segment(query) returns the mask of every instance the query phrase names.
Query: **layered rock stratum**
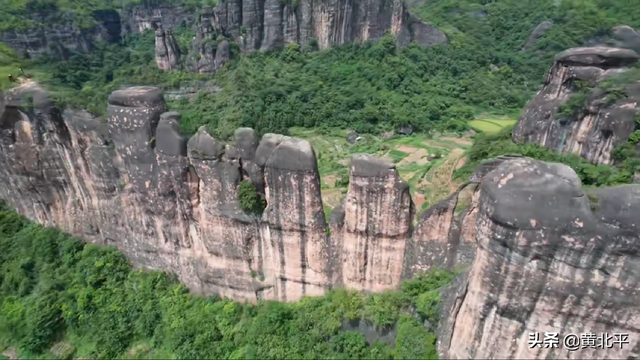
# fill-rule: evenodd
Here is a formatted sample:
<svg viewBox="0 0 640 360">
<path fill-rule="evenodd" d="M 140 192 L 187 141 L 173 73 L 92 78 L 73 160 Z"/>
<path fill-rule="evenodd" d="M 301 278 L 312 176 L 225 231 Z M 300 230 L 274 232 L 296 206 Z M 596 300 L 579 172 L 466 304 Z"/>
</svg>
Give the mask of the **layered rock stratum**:
<svg viewBox="0 0 640 360">
<path fill-rule="evenodd" d="M 629 185 L 584 191 L 576 173 L 566 165 L 541 162 L 527 158 L 502 158 L 487 164 L 485 174 L 478 186 L 469 217 L 474 219 L 470 234 L 474 239 L 477 250 L 471 269 L 457 278 L 444 296 L 442 320 L 438 332 L 438 346 L 441 357 L 454 359 L 489 358 L 553 359 L 558 358 L 594 359 L 637 358 L 640 347 L 639 292 L 640 258 L 640 236 L 637 213 L 640 209 L 640 185 Z M 602 340 L 570 352 L 563 344 L 564 335 L 575 334 L 581 337 L 586 332 L 595 336 L 625 334 L 628 341 L 621 346 L 610 340 L 611 347 L 598 347 Z M 530 335 L 536 332 L 542 341 L 547 333 L 558 333 L 559 347 L 529 346 Z"/>
<path fill-rule="evenodd" d="M 450 196 L 426 211 L 414 227 L 415 209 L 407 184 L 399 176 L 393 164 L 365 155 L 354 156 L 349 167 L 350 184 L 344 200 L 327 225 L 323 212 L 316 155 L 308 141 L 270 133 L 259 138 L 251 128 L 237 129 L 230 144 L 215 139 L 203 127 L 189 139 L 179 133 L 180 113 L 167 111 L 161 90 L 151 87 L 136 87 L 115 91 L 109 98 L 107 122 L 90 117 L 89 113 L 55 108 L 46 91 L 31 81 L 4 94 L 0 126 L 0 196 L 22 214 L 42 224 L 56 226 L 89 242 L 117 246 L 136 266 L 173 272 L 195 293 L 220 295 L 253 302 L 263 299 L 294 301 L 306 295 L 319 295 L 340 286 L 371 292 L 397 288 L 402 280 L 431 269 L 443 267 L 464 270 L 443 294 L 442 319 L 438 328 L 438 348 L 443 358 L 631 358 L 637 356 L 640 327 L 637 317 L 640 264 L 640 237 L 636 215 L 640 209 L 640 184 L 583 191 L 577 174 L 569 167 L 516 156 L 504 156 L 481 164 L 470 180 Z M 558 333 L 560 341 L 567 333 L 628 334 L 628 344 L 600 350 L 589 348 L 572 353 L 563 348 L 529 347 L 529 333 Z M 243 179 L 252 182 L 268 203 L 262 215 L 243 212 L 238 203 L 238 186 Z"/>
<path fill-rule="evenodd" d="M 616 146 L 627 142 L 630 136 L 639 126 L 636 117 L 640 109 L 640 82 L 632 77 L 626 80 L 631 66 L 637 63 L 639 55 L 631 50 L 619 48 L 599 47 L 569 49 L 557 55 L 541 89 L 527 105 L 513 132 L 513 140 L 517 142 L 531 142 L 559 152 L 576 154 L 595 164 L 613 164 L 613 152 Z M 562 105 L 572 100 L 580 100 L 569 113 L 560 111 Z"/>
<path fill-rule="evenodd" d="M 102 122 L 83 111 L 61 110 L 54 106 L 45 90 L 35 83 L 29 82 L 6 93 L 0 121 L 2 132 L 0 150 L 0 196 L 21 213 L 45 225 L 56 226 L 89 242 L 116 246 L 137 266 L 173 272 L 194 292 L 205 294 L 215 293 L 241 300 L 273 299 L 292 302 L 306 295 L 321 295 L 335 285 L 370 291 L 394 289 L 413 267 L 407 254 L 410 245 L 415 211 L 408 186 L 399 176 L 393 164 L 365 156 L 354 156 L 351 167 L 351 183 L 341 221 L 332 226 L 342 229 L 330 237 L 323 209 L 315 150 L 307 141 L 275 134 L 266 134 L 260 139 L 251 128 L 237 129 L 232 144 L 214 139 L 203 127 L 188 140 L 179 133 L 180 113 L 167 111 L 162 92 L 154 87 L 135 87 L 116 91 L 109 98 L 108 121 Z M 261 216 L 243 212 L 238 204 L 238 186 L 242 180 L 250 180 L 265 197 L 267 206 Z"/>
</svg>

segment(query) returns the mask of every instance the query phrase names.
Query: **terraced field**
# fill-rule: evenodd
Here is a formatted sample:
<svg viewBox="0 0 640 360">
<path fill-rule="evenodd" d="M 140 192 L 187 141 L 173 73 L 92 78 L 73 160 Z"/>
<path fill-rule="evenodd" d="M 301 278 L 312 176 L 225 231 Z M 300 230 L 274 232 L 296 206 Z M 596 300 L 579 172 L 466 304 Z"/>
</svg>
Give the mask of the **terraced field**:
<svg viewBox="0 0 640 360">
<path fill-rule="evenodd" d="M 483 114 L 476 119 L 469 122 L 469 125 L 475 130 L 480 132 L 491 133 L 499 132 L 499 131 L 508 126 L 514 125 L 518 121 L 505 116 L 492 116 Z"/>
<path fill-rule="evenodd" d="M 317 154 L 322 187 L 322 195 L 327 218 L 346 193 L 348 180 L 348 167 L 351 156 L 357 154 L 370 154 L 386 160 L 395 163 L 402 178 L 409 183 L 414 201 L 419 211 L 440 200 L 456 189 L 459 184 L 451 179 L 452 172 L 464 164 L 463 151 L 472 144 L 471 139 L 442 135 L 430 137 L 424 135 L 396 136 L 386 140 L 370 135 L 361 135 L 361 140 L 352 146 L 346 140 L 347 130 L 334 130 L 327 134 L 321 134 L 314 130 L 294 128 L 290 130 L 291 135 L 309 140 Z"/>
</svg>

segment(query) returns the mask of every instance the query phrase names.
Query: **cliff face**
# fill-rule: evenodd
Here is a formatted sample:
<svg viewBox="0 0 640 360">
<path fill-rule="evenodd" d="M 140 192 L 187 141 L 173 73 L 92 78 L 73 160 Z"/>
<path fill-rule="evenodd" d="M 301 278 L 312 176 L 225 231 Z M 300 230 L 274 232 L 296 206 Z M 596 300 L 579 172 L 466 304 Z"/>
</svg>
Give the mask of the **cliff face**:
<svg viewBox="0 0 640 360">
<path fill-rule="evenodd" d="M 81 27 L 54 8 L 48 14 L 34 14 L 29 17 L 32 22 L 42 24 L 23 31 L 9 31 L 0 35 L 0 39 L 21 54 L 31 56 L 46 53 L 62 59 L 71 51 L 89 52 L 95 40 L 119 41 L 122 34 L 141 33 L 147 30 L 186 28 L 195 28 L 197 32 L 191 51 L 191 59 L 186 66 L 200 73 L 213 72 L 228 60 L 230 54 L 228 40 L 218 43 L 217 36 L 224 36 L 239 46 L 242 51 L 266 50 L 283 47 L 287 43 L 307 44 L 313 39 L 321 49 L 354 41 L 362 42 L 379 39 L 387 30 L 396 37 L 399 45 L 403 46 L 412 41 L 424 46 L 446 43 L 447 39 L 443 32 L 411 16 L 402 0 L 349 0 L 345 1 L 311 0 L 292 1 L 270 0 L 224 0 L 214 7 L 193 8 L 181 5 L 139 5 L 118 10 L 98 11 L 93 15 L 96 25 L 88 28 Z M 157 57 L 165 56 L 167 45 L 160 46 L 156 36 Z"/>
<path fill-rule="evenodd" d="M 360 42 L 379 39 L 387 31 L 396 36 L 400 45 L 407 44 L 413 40 L 424 46 L 444 43 L 448 40 L 441 31 L 410 16 L 402 0 L 385 1 L 381 0 L 310 0 L 292 1 L 267 0 L 263 2 L 252 0 L 227 0 L 221 2 L 215 7 L 216 23 L 220 32 L 230 35 L 246 51 L 280 48 L 287 43 L 307 44 L 313 39 L 321 49 L 354 41 Z"/>
<path fill-rule="evenodd" d="M 29 58 L 39 55 L 45 54 L 62 59 L 67 57 L 71 51 L 86 52 L 90 51 L 94 42 L 100 40 L 111 42 L 119 41 L 122 29 L 121 19 L 119 13 L 114 11 L 96 11 L 88 21 L 92 21 L 96 24 L 82 29 L 69 17 L 54 11 L 47 13 L 34 13 L 29 17 L 36 25 L 25 30 L 10 30 L 0 34 L 0 40 L 17 51 L 19 55 Z"/>
<path fill-rule="evenodd" d="M 332 244 L 334 248 L 333 274 L 335 283 L 359 290 L 374 291 L 382 291 L 396 288 L 400 283 L 403 274 L 405 253 L 412 234 L 415 209 L 407 183 L 401 179 L 394 165 L 366 155 L 356 155 L 351 159 L 349 188 L 345 199 L 332 216 L 331 227 Z"/>
<path fill-rule="evenodd" d="M 61 113 L 51 104 L 45 91 L 32 82 L 11 91 L 6 97 L 2 118 L 1 175 L 3 183 L 1 195 L 20 212 L 44 224 L 56 226 L 92 242 L 117 246 L 138 266 L 176 272 L 181 280 L 197 293 L 216 293 L 238 299 L 253 301 L 260 299 L 297 300 L 302 294 L 321 294 L 329 284 L 322 272 L 325 268 L 327 242 L 314 154 L 307 142 L 293 139 L 274 144 L 271 137 L 265 136 L 259 147 L 254 131 L 241 128 L 237 133 L 236 146 L 222 143 L 212 138 L 202 129 L 187 142 L 178 132 L 179 114 L 166 111 L 162 94 L 157 88 L 138 87 L 114 92 L 109 99 L 109 121 L 104 123 L 83 112 L 65 111 Z M 270 204 L 264 221 L 240 211 L 237 198 L 237 187 L 243 177 L 255 178 L 257 183 L 264 183 Z M 20 102 L 28 96 L 34 99 L 30 109 Z M 295 168 L 283 167 L 282 162 L 299 165 Z M 290 190 L 294 184 L 301 185 L 294 194 Z M 294 244 L 306 244 L 295 250 Z"/>
<path fill-rule="evenodd" d="M 448 358 L 629 358 L 637 355 L 640 336 L 639 308 L 640 242 L 637 213 L 640 209 L 640 186 L 631 185 L 595 190 L 589 197 L 582 189 L 579 179 L 573 170 L 564 165 L 539 162 L 528 158 L 518 158 L 492 164 L 494 169 L 486 175 L 479 186 L 473 232 L 477 247 L 477 253 L 470 271 L 458 278 L 453 287 L 444 297 L 443 315 L 438 338 L 441 356 Z M 628 334 L 628 343 L 610 348 L 582 348 L 574 353 L 561 346 L 564 336 L 571 333 L 580 335 L 586 333 Z M 559 334 L 559 348 L 529 347 L 529 333 L 538 333 L 542 341 L 546 332 Z"/>
<path fill-rule="evenodd" d="M 558 152 L 571 153 L 581 156 L 596 164 L 612 164 L 612 152 L 616 145 L 626 142 L 631 134 L 636 128 L 634 118 L 640 109 L 640 82 L 631 81 L 613 88 L 606 88 L 604 81 L 614 76 L 624 79 L 622 73 L 628 70 L 628 66 L 637 62 L 639 55 L 630 50 L 600 47 L 571 49 L 557 55 L 553 66 L 548 73 L 542 88 L 527 105 L 513 132 L 513 140 L 517 142 L 533 142 Z M 581 99 L 569 113 L 559 111 L 561 106 L 569 101 Z"/>
<path fill-rule="evenodd" d="M 350 168 L 350 187 L 342 208 L 334 212 L 329 237 L 323 210 L 316 156 L 308 141 L 267 133 L 260 140 L 252 129 L 237 129 L 233 145 L 213 139 L 203 127 L 189 140 L 178 133 L 180 113 L 166 111 L 162 91 L 152 87 L 135 87 L 114 92 L 109 99 L 107 123 L 97 120 L 84 112 L 57 109 L 49 99 L 47 92 L 31 81 L 6 93 L 0 123 L 2 130 L 0 149 L 0 196 L 21 213 L 43 224 L 54 226 L 94 243 L 117 246 L 137 266 L 174 272 L 194 292 L 206 294 L 218 293 L 239 300 L 271 299 L 293 301 L 305 295 L 320 295 L 334 285 L 369 291 L 381 291 L 396 288 L 404 278 L 441 264 L 428 248 L 421 250 L 421 256 L 414 256 L 414 241 L 446 243 L 446 238 L 412 238 L 415 210 L 407 185 L 399 176 L 393 165 L 368 156 L 354 156 Z M 238 187 L 242 179 L 251 181 L 268 202 L 261 217 L 246 213 L 239 208 Z"/>
<path fill-rule="evenodd" d="M 205 6 L 196 25 L 196 35 L 192 42 L 189 57 L 187 61 L 186 66 L 189 70 L 198 73 L 214 73 L 227 62 L 231 59 L 231 46 L 229 41 L 220 36 L 216 30 L 213 9 Z"/>
<path fill-rule="evenodd" d="M 156 66 L 163 71 L 169 71 L 178 69 L 180 58 L 180 50 L 174 37 L 170 30 L 164 31 L 161 29 L 157 29 L 155 35 L 155 56 Z"/>
<path fill-rule="evenodd" d="M 196 293 L 221 295 L 253 302 L 262 299 L 294 301 L 305 295 L 321 295 L 335 285 L 367 291 L 379 291 L 396 288 L 403 279 L 436 267 L 469 267 L 443 295 L 442 318 L 438 328 L 439 350 L 444 358 L 556 358 L 563 356 L 586 358 L 627 358 L 638 352 L 640 329 L 637 312 L 640 305 L 640 238 L 638 216 L 640 209 L 640 184 L 598 189 L 587 195 L 574 171 L 567 166 L 540 162 L 528 158 L 504 156 L 480 165 L 471 180 L 448 198 L 428 209 L 413 230 L 414 207 L 406 183 L 400 179 L 393 165 L 368 156 L 353 156 L 350 166 L 350 186 L 342 205 L 332 213 L 329 237 L 323 212 L 316 156 L 308 141 L 268 133 L 260 139 L 252 129 L 239 128 L 231 145 L 212 138 L 203 127 L 188 140 L 178 133 L 180 114 L 166 111 L 162 93 L 153 87 L 135 87 L 114 92 L 109 99 L 107 123 L 102 122 L 81 111 L 59 111 L 36 83 L 27 83 L 6 93 L 0 119 L 0 196 L 21 213 L 41 223 L 57 227 L 94 243 L 117 246 L 137 266 L 173 272 Z M 529 347 L 529 333 L 558 332 L 560 341 L 568 333 L 628 333 L 628 346 L 567 352 L 561 348 Z M 240 210 L 237 189 L 242 180 L 250 180 L 268 201 L 261 218 Z"/>
</svg>

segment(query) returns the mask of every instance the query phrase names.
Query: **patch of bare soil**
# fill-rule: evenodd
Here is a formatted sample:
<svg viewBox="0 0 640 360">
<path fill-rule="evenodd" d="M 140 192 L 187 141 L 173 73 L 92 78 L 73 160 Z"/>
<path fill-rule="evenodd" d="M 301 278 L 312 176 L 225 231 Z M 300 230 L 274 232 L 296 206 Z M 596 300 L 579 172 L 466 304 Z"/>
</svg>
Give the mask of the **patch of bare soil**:
<svg viewBox="0 0 640 360">
<path fill-rule="evenodd" d="M 12 347 L 10 347 L 3 351 L 1 355 L 5 357 L 7 357 L 11 360 L 18 359 L 18 352 L 16 348 Z"/>
<path fill-rule="evenodd" d="M 461 158 L 464 153 L 464 149 L 456 148 L 451 151 L 444 162 L 439 166 L 433 169 L 428 173 L 430 181 L 430 185 L 425 179 L 423 185 L 426 181 L 430 190 L 426 199 L 431 205 L 443 199 L 458 188 L 460 181 L 455 181 L 452 176 Z"/>
<path fill-rule="evenodd" d="M 423 148 L 415 149 L 417 148 L 410 148 L 415 150 L 413 152 L 409 152 L 405 150 L 402 150 L 402 148 L 408 148 L 410 147 L 401 146 L 398 150 L 410 153 L 410 154 L 399 162 L 400 165 L 414 163 L 421 165 L 427 164 L 429 162 L 427 158 L 429 154 L 427 150 Z"/>
<path fill-rule="evenodd" d="M 335 187 L 335 184 L 337 180 L 337 177 L 334 175 L 328 175 L 323 178 L 324 182 L 324 185 L 327 187 Z"/>
<path fill-rule="evenodd" d="M 334 189 L 322 190 L 321 194 L 324 205 L 325 205 L 332 209 L 339 205 L 340 202 L 344 195 L 342 193 L 342 189 L 338 188 L 339 189 Z"/>
<path fill-rule="evenodd" d="M 471 140 L 466 138 L 448 137 L 443 137 L 442 140 L 453 142 L 460 145 L 465 146 L 470 146 L 472 145 L 472 141 Z"/>
<path fill-rule="evenodd" d="M 415 192 L 414 197 L 415 209 L 416 207 L 417 211 L 421 211 L 420 210 L 425 201 L 425 196 L 424 194 L 416 193 Z"/>
<path fill-rule="evenodd" d="M 456 170 L 460 169 L 461 167 L 465 165 L 467 159 L 466 157 L 462 157 L 458 162 L 456 168 Z"/>
</svg>

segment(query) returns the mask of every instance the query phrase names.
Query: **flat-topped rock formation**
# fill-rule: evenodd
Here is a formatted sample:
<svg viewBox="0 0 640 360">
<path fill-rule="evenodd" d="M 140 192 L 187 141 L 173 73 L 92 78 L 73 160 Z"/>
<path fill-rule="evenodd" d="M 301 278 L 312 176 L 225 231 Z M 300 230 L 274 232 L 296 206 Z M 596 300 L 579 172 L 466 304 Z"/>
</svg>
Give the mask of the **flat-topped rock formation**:
<svg viewBox="0 0 640 360">
<path fill-rule="evenodd" d="M 109 98 L 107 123 L 99 121 L 83 111 L 58 110 L 48 98 L 48 93 L 33 82 L 8 91 L 4 98 L 0 155 L 0 196 L 21 213 L 43 224 L 59 227 L 90 242 L 117 246 L 137 266 L 174 272 L 194 292 L 205 294 L 215 293 L 241 300 L 269 299 L 294 301 L 305 295 L 321 295 L 334 286 L 346 286 L 360 290 L 381 291 L 398 287 L 408 260 L 415 211 L 408 186 L 399 176 L 393 165 L 368 156 L 354 156 L 351 166 L 351 184 L 341 219 L 331 226 L 337 228 L 330 237 L 322 205 L 316 155 L 308 141 L 275 134 L 265 134 L 261 140 L 251 128 L 236 129 L 234 143 L 226 143 L 213 138 L 204 127 L 189 139 L 179 133 L 180 113 L 167 111 L 162 91 L 153 87 L 136 87 L 115 91 Z M 239 207 L 238 186 L 242 180 L 249 180 L 265 198 L 267 206 L 262 214 L 247 213 Z M 23 99 L 33 99 L 33 103 L 26 107 Z"/>
<path fill-rule="evenodd" d="M 513 140 L 517 142 L 531 142 L 559 152 L 576 154 L 595 164 L 612 164 L 615 147 L 628 141 L 630 135 L 640 128 L 635 118 L 640 110 L 640 82 L 631 78 L 625 78 L 625 72 L 629 71 L 629 67 L 637 62 L 640 56 L 635 51 L 619 48 L 597 47 L 570 49 L 557 55 L 541 89 L 527 105 L 513 132 Z"/>
<path fill-rule="evenodd" d="M 316 155 L 308 141 L 270 133 L 260 139 L 251 128 L 236 129 L 233 142 L 226 143 L 212 137 L 204 127 L 188 139 L 179 133 L 180 113 L 167 111 L 161 90 L 151 87 L 136 87 L 115 91 L 109 98 L 107 123 L 93 118 L 84 111 L 58 110 L 36 83 L 27 83 L 4 94 L 0 126 L 0 195 L 20 213 L 43 224 L 58 227 L 89 242 L 117 246 L 136 266 L 172 272 L 195 293 L 215 294 L 252 302 L 264 299 L 295 301 L 306 295 L 322 295 L 331 288 L 342 286 L 372 293 L 397 288 L 402 280 L 434 268 L 466 269 L 443 294 L 442 318 L 438 328 L 438 348 L 443 358 L 566 358 L 566 349 L 529 346 L 529 333 L 559 333 L 560 339 L 568 333 L 627 334 L 628 345 L 600 350 L 591 348 L 569 353 L 570 358 L 634 358 L 639 350 L 640 233 L 637 214 L 640 210 L 640 184 L 584 191 L 575 172 L 565 165 L 546 163 L 518 156 L 504 156 L 481 164 L 466 185 L 422 214 L 414 229 L 415 208 L 407 184 L 399 176 L 394 165 L 366 155 L 354 155 L 349 166 L 350 185 L 341 206 L 332 213 L 328 233 L 322 205 Z M 244 179 L 251 182 L 268 203 L 262 214 L 247 213 L 240 208 L 237 190 Z"/>
<path fill-rule="evenodd" d="M 640 306 L 640 234 L 637 213 L 640 209 L 640 184 L 592 190 L 588 195 L 581 187 L 580 180 L 573 170 L 565 165 L 540 162 L 525 157 L 493 163 L 493 168 L 479 184 L 473 233 L 478 249 L 470 271 L 458 278 L 453 287 L 445 296 L 438 340 L 441 357 L 458 359 L 479 358 L 635 358 L 639 350 L 640 321 L 638 317 Z M 570 334 L 628 334 L 628 343 L 604 349 L 586 348 L 570 352 L 562 346 L 563 336 Z M 538 333 L 542 340 L 545 332 L 559 333 L 559 348 L 529 347 L 529 333 Z"/>
</svg>

